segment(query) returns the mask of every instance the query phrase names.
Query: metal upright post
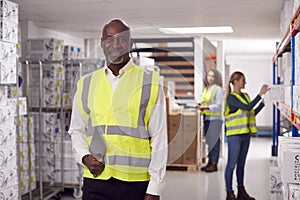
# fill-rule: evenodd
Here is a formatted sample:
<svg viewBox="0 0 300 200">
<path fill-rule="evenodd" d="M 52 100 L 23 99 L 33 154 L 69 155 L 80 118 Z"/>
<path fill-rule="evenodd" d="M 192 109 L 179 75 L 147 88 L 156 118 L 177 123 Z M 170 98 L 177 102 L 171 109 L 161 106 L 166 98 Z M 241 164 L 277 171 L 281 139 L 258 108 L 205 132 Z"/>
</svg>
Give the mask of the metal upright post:
<svg viewBox="0 0 300 200">
<path fill-rule="evenodd" d="M 278 118 L 278 112 L 279 112 L 275 105 L 273 105 L 273 118 L 272 133 L 273 131 L 272 138 L 272 156 L 277 156 L 278 140 L 278 127 L 280 123 L 280 115 Z M 276 60 L 273 64 L 273 84 L 276 85 L 277 83 L 278 72 L 278 68 L 277 59 Z"/>
<path fill-rule="evenodd" d="M 291 39 L 291 46 L 292 68 L 292 73 L 291 71 L 292 75 L 291 78 L 292 82 L 291 85 L 291 108 L 293 111 L 294 105 L 294 98 L 292 97 L 294 97 L 293 93 L 294 95 L 295 78 L 295 34 L 292 34 Z M 293 124 L 292 126 L 292 136 L 294 137 L 298 137 L 298 130 Z M 294 120 L 293 117 L 293 112 L 292 114 L 292 119 L 290 120 Z"/>
<path fill-rule="evenodd" d="M 16 146 L 18 159 L 17 160 L 17 171 L 18 179 L 20 180 L 21 175 L 20 164 L 20 159 L 21 159 L 19 155 L 20 155 L 20 131 L 19 124 L 20 120 L 19 105 L 19 98 L 18 85 L 19 81 L 18 76 L 19 73 L 18 66 L 16 68 L 16 96 L 17 100 L 16 109 L 16 122 L 17 120 L 16 129 Z M 19 191 L 18 195 L 18 199 L 21 199 L 20 186 L 20 182 L 18 185 L 18 191 Z M 18 58 L 16 58 L 17 63 L 18 62 Z"/>
<path fill-rule="evenodd" d="M 31 98 L 31 92 L 29 88 L 28 90 L 30 83 L 30 75 L 29 61 L 27 60 L 25 61 L 26 67 L 26 88 L 27 86 L 26 94 L 28 98 L 27 99 L 27 106 L 28 110 L 27 117 L 27 122 L 29 122 L 30 115 L 29 114 L 29 109 Z M 32 195 L 31 178 L 31 163 L 32 161 L 30 151 L 28 151 L 29 167 L 28 166 L 29 182 L 29 199 L 32 200 Z M 27 136 L 27 140 L 28 148 L 30 148 L 30 138 L 29 134 L 30 132 L 29 123 L 27 123 L 27 132 L 28 132 Z"/>
<path fill-rule="evenodd" d="M 42 114 L 42 108 L 43 90 L 43 83 L 42 78 L 43 76 L 42 61 L 39 61 L 39 176 L 40 194 L 40 199 L 43 200 L 43 180 L 42 175 L 43 177 L 42 168 L 42 147 L 42 139 L 43 131 Z"/>
<path fill-rule="evenodd" d="M 61 91 L 61 97 L 62 95 L 61 102 L 60 112 L 61 118 L 61 150 L 61 190 L 64 191 L 64 141 L 63 136 L 64 138 L 65 124 L 64 108 L 63 101 L 63 89 L 64 81 L 62 78 L 61 81 L 62 81 L 60 85 Z M 65 71 L 66 69 L 64 65 L 64 62 L 61 62 L 62 68 L 63 66 Z"/>
</svg>

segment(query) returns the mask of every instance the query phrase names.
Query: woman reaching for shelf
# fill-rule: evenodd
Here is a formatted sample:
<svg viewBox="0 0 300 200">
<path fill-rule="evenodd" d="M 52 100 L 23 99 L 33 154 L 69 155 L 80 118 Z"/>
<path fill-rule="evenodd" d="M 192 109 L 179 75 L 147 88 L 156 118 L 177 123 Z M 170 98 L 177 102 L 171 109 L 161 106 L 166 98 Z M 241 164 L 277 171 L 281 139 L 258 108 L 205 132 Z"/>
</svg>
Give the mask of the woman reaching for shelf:
<svg viewBox="0 0 300 200">
<path fill-rule="evenodd" d="M 249 196 L 245 189 L 244 184 L 244 172 L 245 164 L 250 142 L 250 135 L 257 132 L 255 117 L 261 110 L 264 106 L 264 102 L 262 100 L 257 108 L 253 109 L 254 107 L 262 98 L 261 96 L 265 94 L 268 90 L 268 85 L 263 85 L 259 93 L 254 100 L 250 101 L 249 95 L 240 91 L 245 88 L 246 83 L 244 74 L 242 72 L 236 71 L 230 77 L 226 93 L 225 123 L 226 129 L 226 133 L 228 145 L 228 159 L 225 171 L 225 178 L 227 195 L 226 200 L 255 200 L 255 198 Z M 238 188 L 237 199 L 232 188 L 232 180 L 233 172 L 236 165 L 236 169 L 237 183 Z M 231 91 L 230 83 L 233 87 L 233 91 Z"/>
</svg>

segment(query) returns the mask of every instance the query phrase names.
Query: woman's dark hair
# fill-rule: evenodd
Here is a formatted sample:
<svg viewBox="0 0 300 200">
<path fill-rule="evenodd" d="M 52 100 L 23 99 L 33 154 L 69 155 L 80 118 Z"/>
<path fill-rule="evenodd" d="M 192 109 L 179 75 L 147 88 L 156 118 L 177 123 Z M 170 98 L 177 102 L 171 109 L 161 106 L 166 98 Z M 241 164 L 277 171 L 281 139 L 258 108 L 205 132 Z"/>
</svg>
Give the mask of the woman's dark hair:
<svg viewBox="0 0 300 200">
<path fill-rule="evenodd" d="M 204 80 L 204 85 L 207 87 L 208 86 L 207 75 L 211 70 L 214 74 L 214 83 L 220 86 L 221 88 L 222 86 L 222 77 L 220 72 L 216 69 L 209 69 L 206 73 Z"/>
</svg>

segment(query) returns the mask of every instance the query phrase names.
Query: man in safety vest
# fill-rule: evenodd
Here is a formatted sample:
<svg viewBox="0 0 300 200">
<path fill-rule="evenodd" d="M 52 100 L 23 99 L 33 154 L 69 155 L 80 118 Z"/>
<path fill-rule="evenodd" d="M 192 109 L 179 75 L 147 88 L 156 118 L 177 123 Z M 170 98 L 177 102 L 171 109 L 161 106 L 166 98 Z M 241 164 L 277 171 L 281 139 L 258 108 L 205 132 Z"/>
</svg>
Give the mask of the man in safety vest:
<svg viewBox="0 0 300 200">
<path fill-rule="evenodd" d="M 129 55 L 132 45 L 130 29 L 126 23 L 119 19 L 113 19 L 104 25 L 101 39 L 101 43 L 106 59 L 106 65 L 102 68 L 81 78 L 77 84 L 77 90 L 74 97 L 71 124 L 69 132 L 71 136 L 73 148 L 78 161 L 84 165 L 83 200 L 152 200 L 158 200 L 165 185 L 165 175 L 167 156 L 167 134 L 165 100 L 163 89 L 159 84 L 159 74 L 155 72 L 149 72 L 135 65 Z"/>
</svg>

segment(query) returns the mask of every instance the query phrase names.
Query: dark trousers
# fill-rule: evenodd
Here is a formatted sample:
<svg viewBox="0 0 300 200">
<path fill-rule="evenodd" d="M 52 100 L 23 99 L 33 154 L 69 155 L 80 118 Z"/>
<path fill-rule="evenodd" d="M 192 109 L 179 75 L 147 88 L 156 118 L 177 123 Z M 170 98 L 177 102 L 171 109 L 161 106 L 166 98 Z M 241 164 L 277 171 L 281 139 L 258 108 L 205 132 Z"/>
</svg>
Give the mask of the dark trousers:
<svg viewBox="0 0 300 200">
<path fill-rule="evenodd" d="M 137 182 L 128 182 L 117 180 L 119 179 L 112 178 L 105 180 L 94 179 L 84 178 L 83 187 L 83 196 L 82 200 L 143 200 L 148 186 L 149 181 Z"/>
<path fill-rule="evenodd" d="M 226 189 L 229 192 L 233 192 L 232 183 L 233 172 L 236 166 L 237 185 L 240 187 L 244 186 L 244 172 L 246 159 L 250 143 L 250 134 L 239 134 L 241 135 L 237 135 L 229 136 L 227 137 L 228 145 L 228 159 L 225 171 L 225 175 Z"/>
<path fill-rule="evenodd" d="M 220 137 L 222 125 L 222 120 L 205 120 L 204 123 L 204 128 L 206 140 L 206 142 L 208 146 L 208 152 L 209 162 L 214 164 L 218 164 L 220 152 Z"/>
</svg>

